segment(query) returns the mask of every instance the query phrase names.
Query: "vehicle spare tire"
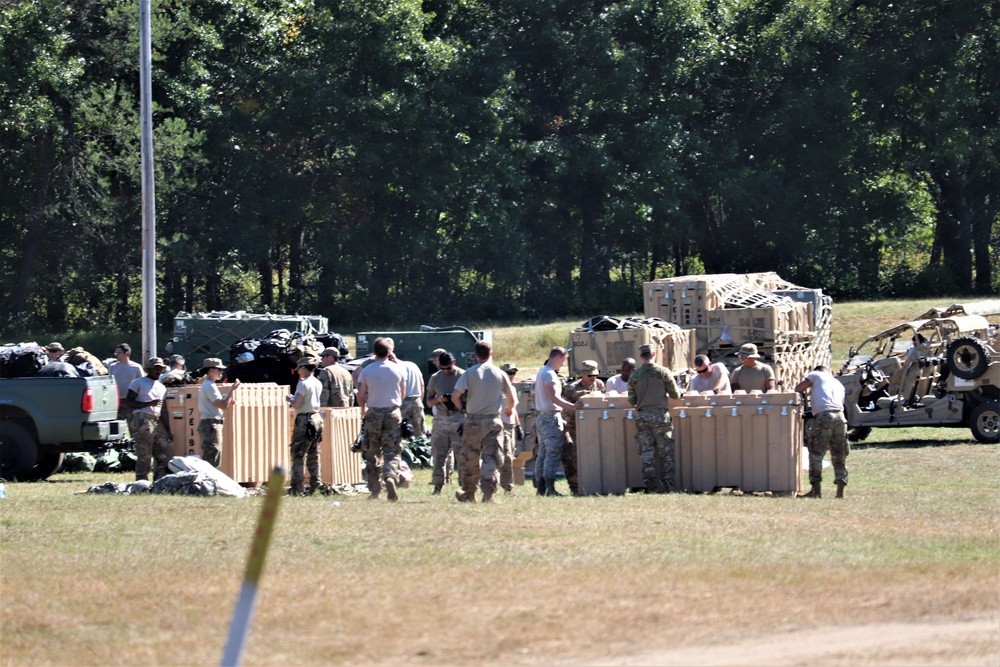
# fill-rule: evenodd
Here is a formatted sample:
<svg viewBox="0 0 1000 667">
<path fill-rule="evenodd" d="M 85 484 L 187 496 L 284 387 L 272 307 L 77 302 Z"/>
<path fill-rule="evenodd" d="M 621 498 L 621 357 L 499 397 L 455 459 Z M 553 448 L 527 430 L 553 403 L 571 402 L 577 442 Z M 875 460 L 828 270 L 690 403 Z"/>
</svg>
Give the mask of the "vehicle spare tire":
<svg viewBox="0 0 1000 667">
<path fill-rule="evenodd" d="M 38 462 L 38 449 L 35 437 L 30 428 L 16 420 L 0 420 L 0 477 L 13 481 L 29 481 L 33 470 Z"/>
<path fill-rule="evenodd" d="M 1000 401 L 985 401 L 974 408 L 970 414 L 969 425 L 974 437 L 978 442 L 991 444 L 1000 442 Z"/>
<path fill-rule="evenodd" d="M 964 336 L 955 339 L 948 344 L 946 355 L 947 364 L 950 371 L 958 378 L 969 380 L 980 377 L 989 366 L 990 356 L 985 344 L 980 340 L 972 336 Z"/>
</svg>

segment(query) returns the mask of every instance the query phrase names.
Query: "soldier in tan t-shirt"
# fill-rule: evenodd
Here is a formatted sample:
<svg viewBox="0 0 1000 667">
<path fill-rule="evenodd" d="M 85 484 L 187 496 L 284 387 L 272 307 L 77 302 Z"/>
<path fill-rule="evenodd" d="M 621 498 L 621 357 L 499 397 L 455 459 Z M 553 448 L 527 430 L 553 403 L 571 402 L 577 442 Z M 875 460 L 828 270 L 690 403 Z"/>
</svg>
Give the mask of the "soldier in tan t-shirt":
<svg viewBox="0 0 1000 667">
<path fill-rule="evenodd" d="M 755 344 L 749 343 L 743 345 L 737 354 L 741 361 L 742 365 L 733 371 L 730 377 L 730 384 L 734 391 L 741 389 L 748 392 L 756 390 L 764 392 L 775 390 L 775 375 L 773 369 L 768 365 L 760 361 L 761 357 Z"/>
</svg>

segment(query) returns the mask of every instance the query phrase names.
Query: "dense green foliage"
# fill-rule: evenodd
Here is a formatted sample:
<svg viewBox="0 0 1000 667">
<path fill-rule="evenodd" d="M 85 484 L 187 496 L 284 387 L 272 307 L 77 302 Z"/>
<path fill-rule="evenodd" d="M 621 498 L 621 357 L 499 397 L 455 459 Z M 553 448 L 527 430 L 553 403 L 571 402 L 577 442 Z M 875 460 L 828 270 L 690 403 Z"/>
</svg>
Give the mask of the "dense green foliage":
<svg viewBox="0 0 1000 667">
<path fill-rule="evenodd" d="M 642 280 L 681 273 L 768 270 L 843 297 L 910 296 L 923 293 L 996 292 L 1000 283 L 1000 7 L 977 0 L 868 3 L 852 0 L 365 0 L 161 0 L 153 3 L 154 106 L 160 320 L 180 310 L 238 309 L 320 313 L 336 322 L 433 320 L 637 310 Z M 140 310 L 140 227 L 138 85 L 138 4 L 75 0 L 13 0 L 0 7 L 0 308 L 6 329 L 91 327 L 99 322 L 136 329 Z"/>
</svg>

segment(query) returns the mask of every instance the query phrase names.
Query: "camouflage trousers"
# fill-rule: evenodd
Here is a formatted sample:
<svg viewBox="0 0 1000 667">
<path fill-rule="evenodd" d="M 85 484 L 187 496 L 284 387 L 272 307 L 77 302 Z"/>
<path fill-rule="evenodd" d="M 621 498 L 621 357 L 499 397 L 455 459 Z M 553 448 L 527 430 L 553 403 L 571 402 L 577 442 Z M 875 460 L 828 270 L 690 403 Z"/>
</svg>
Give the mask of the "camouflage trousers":
<svg viewBox="0 0 1000 667">
<path fill-rule="evenodd" d="M 578 457 L 576 441 L 575 413 L 572 418 L 566 421 L 565 426 L 565 441 L 562 453 L 561 460 L 566 479 L 568 483 L 570 490 L 573 495 L 579 495 L 578 486 L 579 482 L 578 465 Z"/>
<path fill-rule="evenodd" d="M 118 408 L 117 419 L 125 422 L 128 432 L 126 435 L 129 437 L 134 437 L 131 426 L 133 410 L 123 407 L 125 402 L 122 402 L 122 407 Z"/>
<path fill-rule="evenodd" d="M 135 451 L 137 459 L 135 468 L 136 480 L 148 480 L 151 467 L 151 458 L 153 461 L 153 481 L 169 473 L 167 465 L 173 456 L 173 449 L 159 418 L 144 412 L 133 412 L 131 418 L 130 429 L 135 441 Z"/>
<path fill-rule="evenodd" d="M 200 436 L 201 444 L 202 458 L 218 469 L 221 464 L 221 448 L 223 425 L 221 420 L 201 419 L 197 430 Z"/>
<path fill-rule="evenodd" d="M 514 453 L 516 448 L 515 435 L 515 425 L 504 422 L 501 437 L 501 448 L 504 456 L 501 464 L 499 473 L 500 477 L 500 486 L 505 490 L 509 492 L 513 489 L 513 461 L 515 457 Z"/>
<path fill-rule="evenodd" d="M 493 417 L 489 416 L 475 417 L 466 415 L 463 429 L 463 443 L 458 459 L 458 466 L 463 492 L 471 498 L 475 495 L 477 484 L 482 488 L 484 494 L 491 495 L 497 490 L 499 479 L 499 468 L 503 460 L 503 453 L 500 443 L 500 436 L 503 426 L 499 416 Z"/>
<path fill-rule="evenodd" d="M 536 429 L 538 440 L 538 453 L 535 459 L 534 473 L 535 479 L 555 480 L 560 466 L 565 438 L 563 417 L 558 413 L 539 413 L 536 423 Z"/>
<path fill-rule="evenodd" d="M 405 397 L 400 408 L 401 414 L 401 419 L 410 421 L 413 428 L 413 434 L 417 437 L 426 437 L 426 431 L 424 409 L 423 403 L 420 396 Z"/>
<path fill-rule="evenodd" d="M 433 470 L 432 483 L 436 485 L 443 485 L 447 476 L 451 471 L 448 464 L 450 456 L 459 457 L 462 445 L 462 436 L 457 432 L 464 421 L 464 415 L 460 414 L 450 415 L 434 416 L 431 440 L 433 459 Z"/>
<path fill-rule="evenodd" d="M 648 408 L 637 410 L 636 435 L 636 443 L 641 463 L 643 479 L 648 490 L 652 491 L 659 488 L 667 493 L 673 491 L 674 481 L 674 441 L 671 421 L 666 409 Z"/>
<path fill-rule="evenodd" d="M 323 434 L 323 424 L 321 416 L 317 413 L 298 414 L 295 418 L 292 440 L 290 448 L 292 461 L 290 486 L 293 492 L 301 492 L 304 486 L 305 476 L 304 468 L 308 468 L 311 488 L 316 489 L 321 482 L 319 463 L 319 453 L 318 446 Z M 314 425 L 316 432 L 315 436 L 310 438 L 308 432 L 309 423 Z"/>
<path fill-rule="evenodd" d="M 399 408 L 368 408 L 363 421 L 365 437 L 363 452 L 368 489 L 373 493 L 380 490 L 383 479 L 392 479 L 399 486 L 399 463 L 402 451 L 400 426 L 401 422 L 401 412 Z"/>
<path fill-rule="evenodd" d="M 809 460 L 809 479 L 811 484 L 820 483 L 822 478 L 822 463 L 825 453 L 829 449 L 836 481 L 847 485 L 848 473 L 846 466 L 846 458 L 851 448 L 847 439 L 847 422 L 843 412 L 825 412 L 815 416 L 812 422 L 808 438 Z"/>
</svg>

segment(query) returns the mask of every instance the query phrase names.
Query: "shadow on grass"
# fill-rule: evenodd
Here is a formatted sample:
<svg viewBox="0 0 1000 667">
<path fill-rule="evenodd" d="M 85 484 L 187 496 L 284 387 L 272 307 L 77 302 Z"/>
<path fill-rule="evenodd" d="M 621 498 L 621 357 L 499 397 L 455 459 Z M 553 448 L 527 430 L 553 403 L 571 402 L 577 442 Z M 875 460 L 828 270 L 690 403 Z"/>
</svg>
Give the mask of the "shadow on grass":
<svg viewBox="0 0 1000 667">
<path fill-rule="evenodd" d="M 870 449 L 914 449 L 930 447 L 941 447 L 945 446 L 977 444 L 976 441 L 964 438 L 944 439 L 931 439 L 930 438 L 917 440 L 911 439 L 898 441 L 878 442 L 869 442 L 851 443 L 851 450 Z"/>
</svg>

